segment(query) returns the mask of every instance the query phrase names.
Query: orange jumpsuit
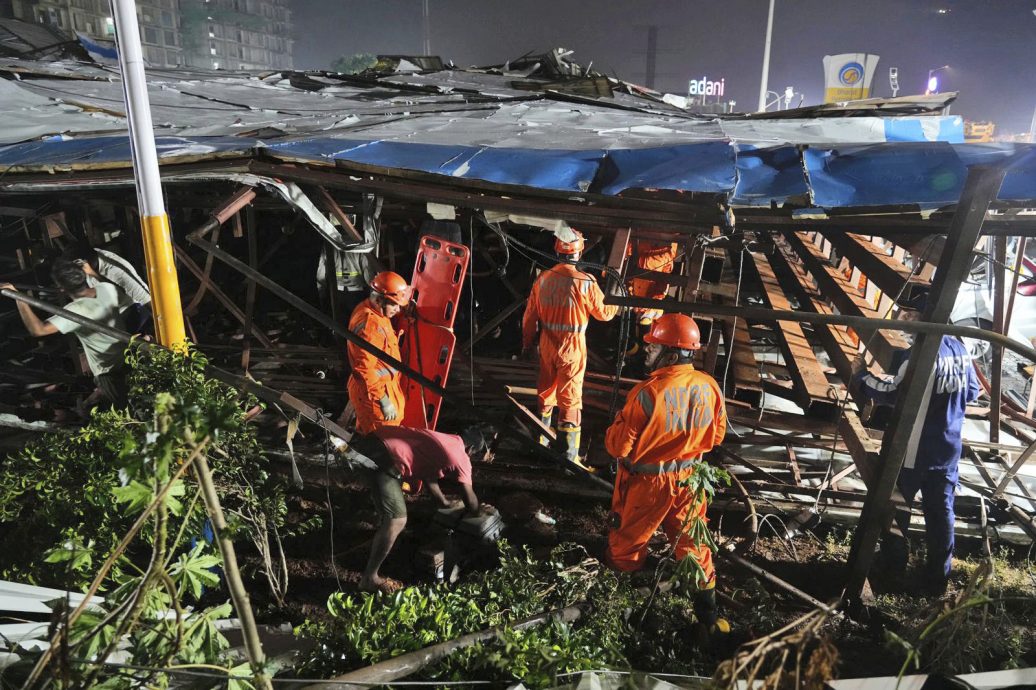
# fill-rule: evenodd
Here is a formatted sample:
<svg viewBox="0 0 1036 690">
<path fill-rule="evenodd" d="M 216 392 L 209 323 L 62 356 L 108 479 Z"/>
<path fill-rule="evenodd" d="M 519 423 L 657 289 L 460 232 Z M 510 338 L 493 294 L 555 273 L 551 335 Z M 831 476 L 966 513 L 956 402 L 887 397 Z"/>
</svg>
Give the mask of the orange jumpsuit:
<svg viewBox="0 0 1036 690">
<path fill-rule="evenodd" d="M 656 370 L 631 390 L 624 406 L 606 433 L 605 446 L 612 456 L 621 459 L 611 509 L 620 516 L 619 526 L 610 532 L 606 560 L 618 570 L 633 571 L 643 567 L 649 541 L 660 524 L 675 550 L 676 560 L 693 557 L 705 574 L 705 589 L 713 584 L 715 576 L 711 551 L 706 545 L 692 543 L 684 534 L 690 520 L 705 517 L 707 502 L 697 501 L 689 489 L 678 484 L 693 473 L 693 463 L 723 440 L 726 429 L 724 398 L 716 381 L 709 375 L 695 370 L 691 364 L 679 364 Z"/>
<path fill-rule="evenodd" d="M 677 253 L 677 243 L 660 243 L 644 240 L 638 240 L 636 245 L 637 267 L 641 269 L 667 273 L 672 273 Z M 669 285 L 652 279 L 636 277 L 636 268 L 628 272 L 632 276 L 628 286 L 629 295 L 637 297 L 643 297 L 659 300 L 664 299 L 669 289 Z M 635 312 L 653 319 L 662 313 L 658 310 L 650 310 L 638 307 Z M 629 255 L 633 254 L 631 245 Z"/>
<path fill-rule="evenodd" d="M 379 427 L 400 425 L 404 415 L 405 400 L 401 383 L 401 375 L 394 368 L 349 342 L 346 349 L 352 371 L 348 381 L 348 393 L 356 413 L 356 431 L 361 434 L 369 434 Z M 398 336 L 389 319 L 376 310 L 368 298 L 353 310 L 348 326 L 351 331 L 395 359 L 400 360 Z M 379 401 L 386 394 L 398 410 L 396 419 L 391 421 L 385 420 Z"/>
<path fill-rule="evenodd" d="M 540 367 L 537 385 L 540 411 L 548 411 L 556 405 L 559 409 L 559 422 L 579 423 L 579 412 L 582 407 L 582 387 L 587 361 L 585 333 L 590 317 L 603 321 L 611 320 L 617 314 L 618 306 L 605 306 L 603 293 L 592 276 L 579 270 L 572 263 L 561 263 L 541 274 L 534 283 L 523 319 L 523 348 L 532 347 L 539 332 Z"/>
</svg>

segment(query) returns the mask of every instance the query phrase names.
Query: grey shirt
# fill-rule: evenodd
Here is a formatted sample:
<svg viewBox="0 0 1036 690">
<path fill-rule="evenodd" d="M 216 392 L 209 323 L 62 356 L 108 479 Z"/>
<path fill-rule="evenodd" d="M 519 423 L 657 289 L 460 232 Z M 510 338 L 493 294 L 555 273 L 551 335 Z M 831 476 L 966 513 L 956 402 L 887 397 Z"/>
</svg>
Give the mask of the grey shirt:
<svg viewBox="0 0 1036 690">
<path fill-rule="evenodd" d="M 95 376 L 124 368 L 123 355 L 125 344 L 109 336 L 69 320 L 59 314 L 48 318 L 48 323 L 53 324 L 62 334 L 75 333 L 84 350 L 90 370 Z M 97 296 L 77 298 L 63 308 L 67 310 L 102 323 L 108 327 L 125 330 L 120 311 L 129 304 L 127 296 L 116 286 L 110 283 L 98 283 L 94 288 Z"/>
</svg>

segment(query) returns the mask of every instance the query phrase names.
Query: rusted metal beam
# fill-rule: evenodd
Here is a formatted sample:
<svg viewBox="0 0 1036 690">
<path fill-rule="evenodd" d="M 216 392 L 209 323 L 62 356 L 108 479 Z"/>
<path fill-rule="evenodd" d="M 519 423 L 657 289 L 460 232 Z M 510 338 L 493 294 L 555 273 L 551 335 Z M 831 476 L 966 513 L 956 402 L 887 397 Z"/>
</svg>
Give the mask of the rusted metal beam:
<svg viewBox="0 0 1036 690">
<path fill-rule="evenodd" d="M 242 370 L 247 372 L 249 368 L 251 352 L 251 339 L 250 334 L 252 329 L 256 294 L 256 282 L 250 278 L 247 282 L 245 305 L 245 319 L 243 333 L 243 343 L 241 365 Z M 247 213 L 247 249 L 250 268 L 257 269 L 257 240 L 256 235 L 257 229 L 254 214 L 254 209 L 248 208 Z"/>
<path fill-rule="evenodd" d="M 358 231 L 346 214 L 337 203 L 325 187 L 317 187 L 318 193 L 318 198 L 329 212 L 338 220 L 340 225 L 352 239 L 358 242 L 364 242 L 364 237 Z"/>
<path fill-rule="evenodd" d="M 837 401 L 829 395 L 831 387 L 800 324 L 793 321 L 780 321 L 773 333 L 781 350 L 796 393 L 797 404 L 805 410 L 823 415 L 831 414 Z M 762 287 L 765 303 L 772 309 L 789 311 L 791 306 L 766 257 L 759 253 L 749 252 L 746 262 L 749 275 L 753 275 Z"/>
<path fill-rule="evenodd" d="M 816 281 L 821 293 L 832 302 L 841 314 L 851 315 L 871 319 L 879 318 L 883 315 L 876 311 L 859 292 L 837 269 L 829 265 L 818 247 L 803 234 L 790 232 L 783 235 L 802 260 L 806 268 Z M 893 330 L 879 331 L 872 337 L 873 329 L 856 329 L 864 340 L 870 344 L 869 350 L 887 371 L 890 367 L 895 350 L 908 349 L 909 343 Z"/>
<path fill-rule="evenodd" d="M 199 285 L 191 300 L 184 309 L 185 314 L 192 315 L 195 313 L 211 283 L 210 278 L 214 260 L 213 255 L 207 254 L 205 259 L 203 273 L 204 278 L 199 278 Z M 212 243 L 218 243 L 221 226 L 216 226 L 212 232 Z"/>
<path fill-rule="evenodd" d="M 1006 277 L 1004 273 L 1007 257 L 1007 238 L 999 236 L 992 238 L 994 249 L 994 261 L 988 268 L 993 272 L 994 284 L 994 306 L 993 313 L 994 319 L 993 330 L 1006 335 L 1006 307 L 1005 303 Z M 994 401 L 1001 401 L 1003 377 L 1003 348 L 994 345 L 992 349 L 990 398 Z M 1000 405 L 993 404 L 990 409 L 989 422 L 989 443 L 1000 443 L 1001 419 Z"/>
<path fill-rule="evenodd" d="M 858 602 L 874 557 L 877 542 L 884 525 L 888 524 L 891 508 L 890 499 L 916 430 L 924 422 L 924 415 L 919 412 L 927 407 L 941 338 L 938 334 L 920 333 L 913 345 L 889 428 L 885 433 L 881 455 L 882 465 L 876 481 L 868 494 L 851 549 L 844 599 Z M 971 168 L 948 234 L 952 241 L 948 243 L 940 262 L 924 314 L 924 322 L 946 324 L 961 283 L 967 274 L 973 249 L 990 203 L 996 198 L 1006 173 L 1005 167 L 989 168 L 976 166 Z"/>
<path fill-rule="evenodd" d="M 861 270 L 866 277 L 891 298 L 901 295 L 900 300 L 908 301 L 929 289 L 930 284 L 916 275 L 900 261 L 893 257 L 887 255 L 868 238 L 854 233 L 821 232 L 840 254 Z"/>
<path fill-rule="evenodd" d="M 244 327 L 247 319 L 244 313 L 204 272 L 179 245 L 174 245 L 174 252 L 178 260 L 201 282 L 206 285 L 207 289 L 228 312 Z M 273 343 L 263 331 L 252 324 L 249 330 L 264 347 L 273 347 Z"/>
</svg>

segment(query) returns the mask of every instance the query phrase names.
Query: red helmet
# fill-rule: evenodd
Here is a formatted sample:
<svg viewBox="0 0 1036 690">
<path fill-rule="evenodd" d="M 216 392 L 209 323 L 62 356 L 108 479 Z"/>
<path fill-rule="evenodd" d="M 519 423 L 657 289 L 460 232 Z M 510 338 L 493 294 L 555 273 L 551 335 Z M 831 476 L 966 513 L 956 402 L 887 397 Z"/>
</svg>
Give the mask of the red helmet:
<svg viewBox="0 0 1036 690">
<path fill-rule="evenodd" d="M 410 289 L 404 278 L 398 274 L 390 271 L 383 271 L 374 276 L 371 281 L 370 286 L 374 292 L 385 297 L 390 301 L 398 305 L 403 306 L 407 305 L 410 300 Z"/>
<path fill-rule="evenodd" d="M 555 252 L 561 255 L 566 255 L 581 254 L 584 249 L 585 243 L 583 235 L 578 230 L 573 230 L 576 236 L 574 240 L 570 241 L 564 241 L 560 238 L 556 238 L 555 245 Z"/>
<path fill-rule="evenodd" d="M 644 338 L 645 342 L 658 344 L 674 348 L 689 350 L 697 350 L 701 348 L 699 328 L 693 319 L 685 314 L 675 313 L 667 313 L 654 321 L 650 331 Z"/>
</svg>

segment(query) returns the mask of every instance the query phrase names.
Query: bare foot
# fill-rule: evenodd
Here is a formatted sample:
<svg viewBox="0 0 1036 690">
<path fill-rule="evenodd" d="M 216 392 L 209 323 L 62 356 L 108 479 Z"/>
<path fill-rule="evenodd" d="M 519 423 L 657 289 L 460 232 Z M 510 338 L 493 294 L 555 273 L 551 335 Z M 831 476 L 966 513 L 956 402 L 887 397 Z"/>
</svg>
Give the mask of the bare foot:
<svg viewBox="0 0 1036 690">
<path fill-rule="evenodd" d="M 392 578 L 385 578 L 378 576 L 360 579 L 359 588 L 362 591 L 376 593 L 393 594 L 404 587 L 403 583 Z"/>
</svg>

